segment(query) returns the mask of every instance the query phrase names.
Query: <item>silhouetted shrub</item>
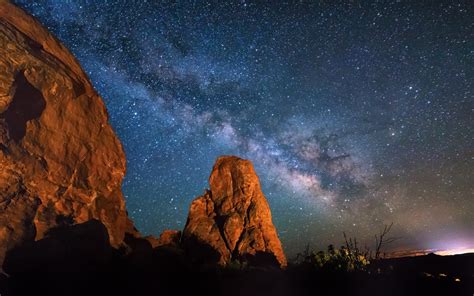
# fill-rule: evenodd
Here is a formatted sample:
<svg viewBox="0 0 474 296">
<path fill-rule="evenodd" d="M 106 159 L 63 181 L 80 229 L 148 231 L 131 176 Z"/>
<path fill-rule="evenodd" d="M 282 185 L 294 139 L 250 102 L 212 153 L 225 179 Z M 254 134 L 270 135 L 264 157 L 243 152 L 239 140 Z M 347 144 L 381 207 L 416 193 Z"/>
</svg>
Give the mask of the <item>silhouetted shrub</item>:
<svg viewBox="0 0 474 296">
<path fill-rule="evenodd" d="M 345 246 L 341 246 L 338 250 L 333 245 L 329 245 L 326 253 L 325 251 L 312 252 L 307 251 L 299 254 L 300 263 L 308 264 L 315 268 L 330 271 L 349 271 L 364 270 L 370 262 L 366 256 L 355 250 L 351 250 Z"/>
</svg>

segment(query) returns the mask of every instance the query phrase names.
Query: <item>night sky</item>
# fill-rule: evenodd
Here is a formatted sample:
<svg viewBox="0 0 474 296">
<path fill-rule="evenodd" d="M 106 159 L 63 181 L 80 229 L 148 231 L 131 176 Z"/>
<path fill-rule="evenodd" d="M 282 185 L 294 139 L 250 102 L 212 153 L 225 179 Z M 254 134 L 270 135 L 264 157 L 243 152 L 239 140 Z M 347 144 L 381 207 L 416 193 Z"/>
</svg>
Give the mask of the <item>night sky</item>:
<svg viewBox="0 0 474 296">
<path fill-rule="evenodd" d="M 310 243 L 313 248 L 322 249 L 331 243 L 340 244 L 343 231 L 370 245 L 383 224 L 394 222 L 393 235 L 403 237 L 392 247 L 402 249 L 431 249 L 474 248 L 474 83 L 474 13 L 471 1 L 423 4 L 388 1 L 383 3 L 333 4 L 329 1 L 270 2 L 232 1 L 53 1 L 22 1 L 15 1 L 41 20 L 77 57 L 106 103 L 112 124 L 123 144 L 127 155 L 128 169 L 123 188 L 130 215 L 141 233 L 159 235 L 163 229 L 183 229 L 191 201 L 204 191 L 213 164 L 218 155 L 233 154 L 253 161 L 272 211 L 273 218 L 286 252 L 290 257 Z"/>
</svg>

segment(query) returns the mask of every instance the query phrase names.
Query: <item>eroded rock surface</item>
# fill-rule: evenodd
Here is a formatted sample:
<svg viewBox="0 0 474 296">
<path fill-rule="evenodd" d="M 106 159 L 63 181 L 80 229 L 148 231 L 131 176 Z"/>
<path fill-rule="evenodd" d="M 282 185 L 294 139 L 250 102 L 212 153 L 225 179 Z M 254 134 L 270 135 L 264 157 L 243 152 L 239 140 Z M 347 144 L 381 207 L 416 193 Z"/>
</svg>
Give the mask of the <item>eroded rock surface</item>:
<svg viewBox="0 0 474 296">
<path fill-rule="evenodd" d="M 232 261 L 244 259 L 250 262 L 269 264 L 273 261 L 280 266 L 285 266 L 287 262 L 279 239 L 273 223 L 269 206 L 260 186 L 259 180 L 251 162 L 234 156 L 223 156 L 216 161 L 209 180 L 210 188 L 205 194 L 195 199 L 191 205 L 187 222 L 183 234 L 182 241 L 187 249 L 187 252 L 194 253 L 196 258 L 206 258 L 205 261 L 216 260 L 219 265 L 226 265 Z"/>
<path fill-rule="evenodd" d="M 180 246 L 181 232 L 182 231 L 174 230 L 165 230 L 160 234 L 159 238 L 156 238 L 152 236 L 148 236 L 143 239 L 145 239 L 151 244 L 152 248 L 154 248 L 164 246 L 169 246 L 178 247 Z"/>
<path fill-rule="evenodd" d="M 126 231 L 134 232 L 133 226 L 126 213 L 124 200 L 121 191 L 121 183 L 125 173 L 125 156 L 121 145 L 108 122 L 108 117 L 104 104 L 72 54 L 32 17 L 5 0 L 0 0 L 0 265 L 7 250 L 25 243 L 43 238 L 48 231 L 57 226 L 72 225 L 95 219 L 104 224 L 107 230 L 111 245 L 117 247 L 122 243 Z"/>
</svg>

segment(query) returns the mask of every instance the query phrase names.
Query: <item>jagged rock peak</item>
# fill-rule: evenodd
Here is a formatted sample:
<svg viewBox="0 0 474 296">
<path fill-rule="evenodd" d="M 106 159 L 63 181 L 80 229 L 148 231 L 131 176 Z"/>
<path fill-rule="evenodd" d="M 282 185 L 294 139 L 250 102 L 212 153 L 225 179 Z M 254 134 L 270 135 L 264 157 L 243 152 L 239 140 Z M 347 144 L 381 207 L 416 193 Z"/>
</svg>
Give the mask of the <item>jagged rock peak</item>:
<svg viewBox="0 0 474 296">
<path fill-rule="evenodd" d="M 126 231 L 133 231 L 133 226 L 126 213 L 124 199 L 120 187 L 125 173 L 125 157 L 121 144 L 108 122 L 108 116 L 102 99 L 95 91 L 74 56 L 34 18 L 7 1 L 0 0 L 0 265 L 7 250 L 25 243 L 43 238 L 49 230 L 57 226 L 72 225 L 96 219 L 106 227 L 112 246 L 118 247 L 122 242 Z"/>
<path fill-rule="evenodd" d="M 286 266 L 287 262 L 276 230 L 272 222 L 271 212 L 266 199 L 262 191 L 258 177 L 251 162 L 235 156 L 222 156 L 217 159 L 209 179 L 210 190 L 192 202 L 182 240 L 189 253 L 195 253 L 195 257 L 206 258 L 201 260 L 214 260 L 221 265 L 225 265 L 234 260 L 245 260 L 251 264 L 270 264 L 274 263 L 282 267 Z"/>
</svg>

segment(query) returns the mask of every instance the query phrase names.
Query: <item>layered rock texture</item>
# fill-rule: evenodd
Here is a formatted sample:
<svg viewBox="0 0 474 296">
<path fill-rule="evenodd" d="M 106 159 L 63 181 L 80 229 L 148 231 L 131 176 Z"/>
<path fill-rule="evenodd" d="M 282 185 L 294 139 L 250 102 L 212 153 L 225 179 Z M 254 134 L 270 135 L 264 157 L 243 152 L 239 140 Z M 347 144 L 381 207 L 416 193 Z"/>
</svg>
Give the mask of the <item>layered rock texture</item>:
<svg viewBox="0 0 474 296">
<path fill-rule="evenodd" d="M 208 261 L 216 260 L 219 265 L 225 265 L 234 260 L 239 260 L 243 259 L 248 262 L 258 264 L 268 264 L 275 263 L 280 266 L 284 267 L 287 263 L 279 238 L 273 224 L 269 206 L 260 186 L 259 180 L 251 162 L 234 156 L 222 156 L 216 161 L 209 180 L 210 188 L 204 195 L 197 198 L 192 202 L 186 226 L 183 232 L 182 241 L 188 252 L 196 258 Z"/>
<path fill-rule="evenodd" d="M 35 20 L 20 9 L 4 0 L 0 0 L 0 265 L 7 250 L 25 243 L 43 238 L 49 230 L 58 226 L 73 225 L 96 219 L 105 226 L 112 246 L 117 247 L 121 244 L 127 231 L 133 232 L 133 225 L 127 217 L 124 200 L 121 191 L 121 183 L 125 173 L 125 157 L 121 145 L 108 122 L 108 116 L 102 101 L 72 54 Z"/>
</svg>

